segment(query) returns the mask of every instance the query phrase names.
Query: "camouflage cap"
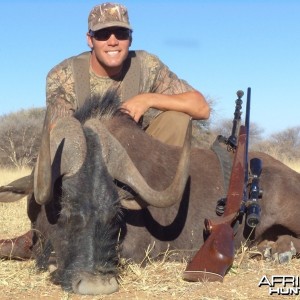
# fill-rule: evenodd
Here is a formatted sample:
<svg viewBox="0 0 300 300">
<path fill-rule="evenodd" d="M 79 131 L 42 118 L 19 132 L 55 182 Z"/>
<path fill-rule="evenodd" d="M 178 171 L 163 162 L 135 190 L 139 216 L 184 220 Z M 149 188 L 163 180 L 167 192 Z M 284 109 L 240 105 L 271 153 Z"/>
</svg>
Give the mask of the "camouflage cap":
<svg viewBox="0 0 300 300">
<path fill-rule="evenodd" d="M 117 26 L 118 27 L 122 27 L 127 28 L 132 30 L 129 21 L 128 13 L 126 7 L 122 5 L 114 3 L 104 3 L 94 7 L 91 11 L 88 18 L 88 30 L 96 31 L 104 28 Z"/>
</svg>

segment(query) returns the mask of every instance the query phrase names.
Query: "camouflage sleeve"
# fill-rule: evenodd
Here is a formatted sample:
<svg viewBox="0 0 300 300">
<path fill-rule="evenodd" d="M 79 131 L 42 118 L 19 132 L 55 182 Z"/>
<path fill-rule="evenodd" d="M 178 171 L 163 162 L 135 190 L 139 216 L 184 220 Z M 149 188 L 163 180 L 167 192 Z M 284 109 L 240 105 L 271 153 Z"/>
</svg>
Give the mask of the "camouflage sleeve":
<svg viewBox="0 0 300 300">
<path fill-rule="evenodd" d="M 71 60 L 67 59 L 55 67 L 48 73 L 46 81 L 46 100 L 47 110 L 49 111 L 50 115 L 51 124 L 54 124 L 56 119 L 66 116 L 72 115 L 76 108 L 75 94 L 74 87 L 74 82 L 71 65 Z"/>
<path fill-rule="evenodd" d="M 164 94 L 178 94 L 189 91 L 194 90 L 194 88 L 188 84 L 185 80 L 179 79 L 177 75 L 171 71 L 169 69 L 167 66 L 161 63 L 159 72 L 156 80 L 154 84 L 154 92 Z"/>
<path fill-rule="evenodd" d="M 46 98 L 47 106 L 54 103 L 57 99 L 61 99 L 70 104 L 75 110 L 76 106 L 75 93 L 74 84 L 74 80 L 72 70 L 71 59 L 67 59 L 55 67 L 48 73 L 46 81 Z"/>
<path fill-rule="evenodd" d="M 174 73 L 156 56 L 148 53 L 144 53 L 145 57 L 143 59 L 144 65 L 141 69 L 145 68 L 142 72 L 146 72 L 147 69 L 150 70 L 148 76 L 146 76 L 151 82 L 150 92 L 165 94 L 177 94 L 193 90 L 195 89 L 186 82 L 186 81 L 181 79 Z M 144 84 L 147 86 L 147 83 Z"/>
<path fill-rule="evenodd" d="M 195 89 L 185 81 L 181 79 L 166 66 L 157 56 L 150 54 L 145 51 L 138 51 L 137 54 L 139 55 L 141 63 L 141 72 L 140 93 L 148 93 L 146 92 L 155 93 L 166 94 L 170 95 L 175 94 L 179 94 L 185 92 L 194 90 Z M 144 114 L 142 127 L 146 128 L 149 124 L 155 117 L 161 113 L 161 111 L 157 109 L 153 108 L 149 108 Z"/>
</svg>

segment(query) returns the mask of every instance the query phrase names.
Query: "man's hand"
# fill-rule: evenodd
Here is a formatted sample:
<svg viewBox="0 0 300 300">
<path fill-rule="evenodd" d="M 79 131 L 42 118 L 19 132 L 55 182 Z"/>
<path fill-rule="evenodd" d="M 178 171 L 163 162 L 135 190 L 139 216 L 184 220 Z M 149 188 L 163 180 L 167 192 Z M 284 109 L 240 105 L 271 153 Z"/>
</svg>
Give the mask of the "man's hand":
<svg viewBox="0 0 300 300">
<path fill-rule="evenodd" d="M 125 113 L 129 114 L 134 120 L 136 122 L 138 122 L 145 112 L 150 108 L 149 103 L 149 98 L 150 100 L 149 94 L 141 94 L 131 98 L 122 104 L 121 108 L 123 109 Z"/>
</svg>

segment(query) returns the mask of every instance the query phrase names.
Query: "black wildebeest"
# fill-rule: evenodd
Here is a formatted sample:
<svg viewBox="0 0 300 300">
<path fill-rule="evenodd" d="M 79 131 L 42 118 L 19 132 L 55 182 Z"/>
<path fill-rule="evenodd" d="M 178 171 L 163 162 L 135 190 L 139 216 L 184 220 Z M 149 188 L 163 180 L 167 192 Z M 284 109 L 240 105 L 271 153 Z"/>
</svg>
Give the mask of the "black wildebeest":
<svg viewBox="0 0 300 300">
<path fill-rule="evenodd" d="M 116 103 L 112 94 L 108 96 L 100 102 L 95 98 L 72 117 L 61 118 L 49 135 L 45 126 L 38 161 L 31 190 L 26 187 L 29 194 L 28 213 L 33 229 L 32 233 L 20 238 L 16 252 L 20 256 L 29 257 L 31 249 L 21 244 L 30 236 L 33 242 L 33 252 L 39 268 L 45 268 L 53 248 L 55 253 L 57 268 L 52 274 L 53 281 L 60 283 L 64 289 L 83 294 L 107 294 L 118 290 L 117 275 L 118 255 L 138 261 L 144 258 L 144 251 L 153 244 L 151 255 L 157 257 L 168 249 L 177 250 L 186 257 L 193 255 L 203 242 L 203 229 L 204 219 L 215 217 L 216 201 L 224 195 L 223 180 L 218 159 L 213 151 L 194 148 L 190 149 L 188 138 L 183 148 L 166 145 L 150 137 L 132 120 L 125 114 L 104 103 Z M 300 175 L 272 157 L 262 153 L 250 153 L 250 157 L 259 157 L 264 164 L 261 181 L 264 193 L 261 203 L 261 223 L 256 227 L 254 244 L 270 240 L 274 242 L 273 251 L 279 253 L 290 251 L 292 246 L 300 253 L 300 233 L 298 200 L 300 192 Z M 235 239 L 237 247 L 246 239 L 241 225 Z M 4 256 L 12 253 L 8 242 L 4 241 L 0 255 Z M 5 198 L 14 199 L 12 187 L 5 191 Z"/>
</svg>

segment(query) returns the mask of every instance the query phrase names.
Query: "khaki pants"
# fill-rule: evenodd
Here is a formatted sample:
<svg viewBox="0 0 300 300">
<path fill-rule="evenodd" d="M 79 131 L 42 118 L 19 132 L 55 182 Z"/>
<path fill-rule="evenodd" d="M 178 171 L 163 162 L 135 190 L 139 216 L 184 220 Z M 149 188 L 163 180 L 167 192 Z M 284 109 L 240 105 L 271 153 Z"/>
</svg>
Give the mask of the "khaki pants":
<svg viewBox="0 0 300 300">
<path fill-rule="evenodd" d="M 161 141 L 170 145 L 181 146 L 183 145 L 186 133 L 190 118 L 190 116 L 186 114 L 181 112 L 171 111 L 166 111 L 157 116 L 154 120 L 152 120 L 146 131 L 149 135 Z"/>
</svg>

